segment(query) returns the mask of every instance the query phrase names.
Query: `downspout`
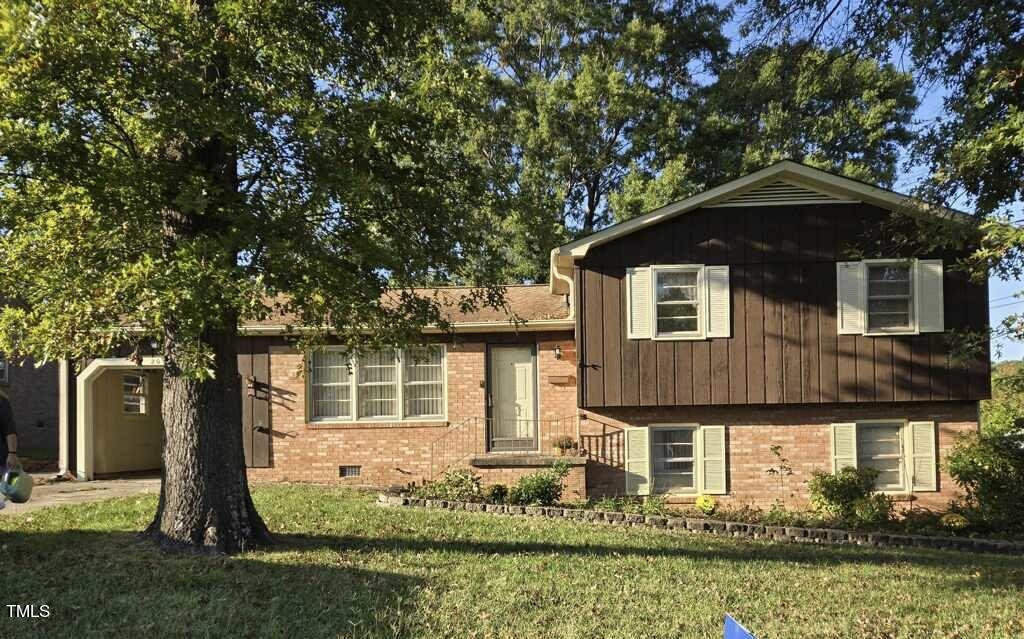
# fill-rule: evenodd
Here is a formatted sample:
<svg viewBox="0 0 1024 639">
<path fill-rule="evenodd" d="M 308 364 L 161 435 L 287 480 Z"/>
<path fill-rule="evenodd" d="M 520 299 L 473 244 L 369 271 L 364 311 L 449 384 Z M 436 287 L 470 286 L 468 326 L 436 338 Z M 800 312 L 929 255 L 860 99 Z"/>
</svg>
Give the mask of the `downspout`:
<svg viewBox="0 0 1024 639">
<path fill-rule="evenodd" d="M 553 249 L 550 254 L 550 289 L 552 293 L 557 293 L 559 288 L 556 284 L 557 280 L 565 283 L 566 291 L 568 298 L 569 313 L 566 319 L 575 320 L 575 307 L 574 282 L 571 270 L 567 276 L 558 261 L 558 249 Z"/>
</svg>

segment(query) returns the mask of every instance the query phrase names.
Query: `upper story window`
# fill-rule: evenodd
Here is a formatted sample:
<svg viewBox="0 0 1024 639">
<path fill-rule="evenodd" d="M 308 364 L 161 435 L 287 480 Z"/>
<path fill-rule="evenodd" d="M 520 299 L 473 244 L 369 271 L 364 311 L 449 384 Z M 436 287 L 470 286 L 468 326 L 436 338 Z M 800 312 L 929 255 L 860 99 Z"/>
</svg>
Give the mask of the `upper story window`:
<svg viewBox="0 0 1024 639">
<path fill-rule="evenodd" d="M 147 411 L 146 401 L 147 399 L 146 378 L 145 374 L 139 374 L 134 373 L 122 375 L 122 407 L 125 414 L 145 415 Z"/>
<path fill-rule="evenodd" d="M 654 265 L 627 269 L 627 333 L 629 339 L 688 340 L 731 336 L 731 326 L 729 267 L 724 265 Z"/>
<path fill-rule="evenodd" d="M 313 421 L 395 420 L 418 419 L 445 419 L 445 349 L 439 345 L 398 350 L 369 351 L 353 359 L 340 349 L 330 348 L 318 350 L 309 357 L 309 417 Z"/>
<path fill-rule="evenodd" d="M 868 262 L 867 267 L 867 332 L 906 332 L 914 329 L 913 273 L 910 262 L 880 263 Z"/>
<path fill-rule="evenodd" d="M 944 331 L 944 272 L 942 259 L 875 259 L 837 263 L 837 330 L 838 334 L 876 335 L 913 334 Z"/>
<path fill-rule="evenodd" d="M 702 309 L 700 289 L 702 282 L 700 267 L 654 267 L 652 271 L 654 276 L 656 333 L 657 337 L 672 336 L 700 336 L 702 326 L 701 317 Z"/>
</svg>

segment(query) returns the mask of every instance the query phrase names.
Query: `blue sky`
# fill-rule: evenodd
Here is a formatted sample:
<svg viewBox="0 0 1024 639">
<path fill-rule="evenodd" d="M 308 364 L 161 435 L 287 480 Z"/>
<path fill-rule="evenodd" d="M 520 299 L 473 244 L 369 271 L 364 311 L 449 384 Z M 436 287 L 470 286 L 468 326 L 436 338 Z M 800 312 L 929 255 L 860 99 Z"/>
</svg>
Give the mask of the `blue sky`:
<svg viewBox="0 0 1024 639">
<path fill-rule="evenodd" d="M 1013 296 L 1021 292 L 1024 287 L 1019 280 L 1006 281 L 993 277 L 989 281 L 990 325 L 996 326 L 1007 316 L 1017 313 L 1024 313 L 1024 296 L 1017 298 Z M 919 107 L 915 118 L 920 121 L 932 120 L 943 108 L 944 91 L 942 86 L 934 86 L 926 90 L 918 88 Z M 993 341 L 992 357 L 996 360 L 1024 359 L 1024 342 L 1004 339 Z M 910 192 L 922 174 L 920 170 L 905 172 L 894 186 L 894 190 L 901 192 Z M 741 41 L 738 31 L 741 16 L 734 16 L 733 20 L 726 26 L 725 31 L 731 42 L 731 48 L 735 51 L 739 46 Z M 1018 201 L 1012 209 L 1014 213 L 1024 213 L 1024 207 Z M 719 0 L 719 6 L 727 4 L 724 0 Z M 1024 215 L 1013 215 L 1018 218 Z"/>
</svg>

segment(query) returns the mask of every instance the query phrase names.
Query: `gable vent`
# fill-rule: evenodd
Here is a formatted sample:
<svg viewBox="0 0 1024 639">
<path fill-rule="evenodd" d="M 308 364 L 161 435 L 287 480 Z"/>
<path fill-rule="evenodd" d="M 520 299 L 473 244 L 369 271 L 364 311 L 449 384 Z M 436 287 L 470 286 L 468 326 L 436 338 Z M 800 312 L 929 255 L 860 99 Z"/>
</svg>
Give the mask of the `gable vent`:
<svg viewBox="0 0 1024 639">
<path fill-rule="evenodd" d="M 769 206 L 803 204 L 836 203 L 844 203 L 853 202 L 854 200 L 842 198 L 810 189 L 806 187 L 779 180 L 762 186 L 715 204 L 708 207 L 761 206 Z"/>
</svg>

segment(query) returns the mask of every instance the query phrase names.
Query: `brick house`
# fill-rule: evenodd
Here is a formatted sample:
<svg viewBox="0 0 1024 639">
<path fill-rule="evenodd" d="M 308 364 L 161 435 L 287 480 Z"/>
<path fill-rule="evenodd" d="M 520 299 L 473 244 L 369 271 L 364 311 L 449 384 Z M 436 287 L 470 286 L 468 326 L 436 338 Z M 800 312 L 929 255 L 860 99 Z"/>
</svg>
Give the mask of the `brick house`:
<svg viewBox="0 0 1024 639">
<path fill-rule="evenodd" d="M 787 161 L 552 250 L 550 283 L 508 287 L 508 304 L 522 324 L 490 308 L 466 314 L 449 305 L 454 334 L 425 330 L 423 345 L 351 358 L 335 348 L 300 354 L 289 343 L 287 317 L 242 326 L 239 360 L 245 384 L 245 451 L 252 478 L 388 486 L 422 482 L 455 467 L 470 467 L 488 482 L 505 482 L 554 462 L 557 441 L 571 446 L 567 497 L 662 493 L 683 501 L 704 493 L 739 503 L 802 502 L 810 471 L 854 465 L 879 468 L 878 490 L 941 508 L 957 491 L 940 462 L 958 434 L 978 430 L 978 401 L 990 395 L 988 352 L 961 361 L 952 357 L 946 341 L 949 331 L 987 327 L 987 288 L 951 268 L 957 253 L 877 254 L 861 244 L 861 232 L 913 201 L 904 196 Z M 122 358 L 97 359 L 76 376 L 68 374 L 62 408 L 69 417 L 61 439 L 61 464 L 82 477 L 159 465 L 159 359 L 146 357 L 141 367 Z M 793 475 L 769 474 L 786 458 Z M 460 291 L 442 288 L 428 293 L 455 298 Z M 131 446 L 111 446 L 132 429 Z M 937 214 L 955 220 L 960 214 L 941 210 Z"/>
<path fill-rule="evenodd" d="M 37 366 L 31 359 L 16 364 L 0 358 L 0 391 L 6 395 L 12 404 L 19 441 L 19 448 L 32 455 L 52 458 L 58 452 L 58 405 L 57 364 L 52 362 Z"/>
</svg>

